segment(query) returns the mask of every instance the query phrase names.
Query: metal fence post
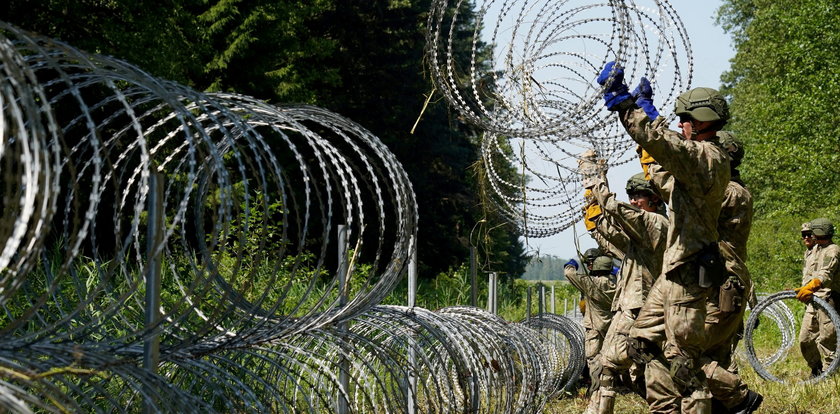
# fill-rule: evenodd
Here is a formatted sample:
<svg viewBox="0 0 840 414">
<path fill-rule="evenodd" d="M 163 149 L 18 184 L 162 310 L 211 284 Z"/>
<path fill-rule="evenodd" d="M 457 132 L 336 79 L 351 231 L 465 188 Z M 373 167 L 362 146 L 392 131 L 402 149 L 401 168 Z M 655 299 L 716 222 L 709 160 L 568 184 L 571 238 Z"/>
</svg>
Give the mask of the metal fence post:
<svg viewBox="0 0 840 414">
<path fill-rule="evenodd" d="M 490 272 L 488 276 L 488 312 L 489 312 L 495 315 L 497 312 L 497 306 L 496 302 L 497 296 L 496 292 L 497 286 L 497 272 Z"/>
<path fill-rule="evenodd" d="M 538 300 L 538 318 L 542 318 L 545 311 L 545 285 L 540 282 L 537 286 L 538 292 L 537 290 Z"/>
<path fill-rule="evenodd" d="M 338 261 L 338 268 L 337 266 L 339 289 L 339 295 L 338 299 L 340 307 L 344 307 L 347 303 L 348 297 L 348 288 L 347 284 L 348 270 L 347 251 L 348 233 L 346 225 L 338 225 L 337 229 Z M 342 356 L 339 365 L 339 394 L 337 397 L 337 414 L 345 414 L 349 413 L 349 402 L 346 397 L 349 396 L 349 362 L 346 357 Z M 348 328 L 346 320 L 337 324 L 337 330 L 340 332 L 346 332 Z"/>
<path fill-rule="evenodd" d="M 553 284 L 551 287 L 551 295 L 550 293 L 551 301 L 550 310 L 552 314 L 556 314 L 556 310 L 555 293 L 555 287 Z"/>
<path fill-rule="evenodd" d="M 416 395 L 417 379 L 415 374 L 416 370 L 416 365 L 415 342 L 413 337 L 410 337 L 408 347 L 408 361 L 409 365 L 408 376 L 407 405 L 407 414 L 414 414 L 416 411 Z M 416 304 L 417 274 L 417 239 L 413 235 L 411 245 L 408 272 L 408 306 L 413 308 Z"/>
<path fill-rule="evenodd" d="M 146 370 L 152 373 L 157 373 L 160 357 L 160 334 L 157 328 L 161 318 L 160 310 L 162 245 L 164 233 L 164 181 L 163 174 L 153 170 L 149 177 L 149 185 L 147 215 L 147 233 L 146 248 L 147 264 L 145 276 L 146 292 L 145 326 L 147 330 L 156 330 L 153 334 L 149 335 L 144 342 L 144 352 L 143 365 Z M 153 412 L 157 411 L 153 401 L 144 400 L 144 412 Z M 149 398 L 155 393 L 150 388 L 148 392 Z"/>
<path fill-rule="evenodd" d="M 528 319 L 532 318 L 531 317 L 531 307 L 532 287 L 528 286 L 526 290 L 526 314 Z"/>
</svg>

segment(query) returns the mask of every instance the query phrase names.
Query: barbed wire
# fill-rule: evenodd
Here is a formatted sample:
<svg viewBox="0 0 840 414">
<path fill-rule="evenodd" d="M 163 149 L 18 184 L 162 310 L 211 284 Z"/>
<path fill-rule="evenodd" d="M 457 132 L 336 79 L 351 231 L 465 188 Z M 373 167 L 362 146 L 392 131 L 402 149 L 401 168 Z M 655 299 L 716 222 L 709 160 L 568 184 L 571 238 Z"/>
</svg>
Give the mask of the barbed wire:
<svg viewBox="0 0 840 414">
<path fill-rule="evenodd" d="M 786 339 L 789 337 L 784 334 L 785 329 L 790 329 L 787 325 L 789 321 L 785 320 L 779 327 L 782 332 L 782 344 L 777 352 L 765 361 L 758 357 L 755 348 L 753 337 L 760 316 L 765 314 L 768 309 L 772 309 L 777 304 L 784 300 L 796 299 L 796 291 L 783 291 L 769 295 L 755 306 L 745 324 L 744 343 L 748 362 L 763 379 L 781 383 L 789 383 L 793 381 L 776 377 L 767 368 L 771 365 L 787 355 L 787 350 L 792 347 L 792 341 L 789 346 Z M 830 318 L 835 330 L 840 329 L 840 316 L 833 306 L 820 297 L 814 296 L 811 305 L 823 312 Z M 822 381 L 832 375 L 840 365 L 840 361 L 834 359 L 824 371 L 817 375 L 795 382 L 799 384 L 811 384 Z M 840 343 L 836 343 L 834 352 L 840 352 Z M 770 311 L 771 316 L 774 311 Z M 795 323 L 791 327 L 796 327 Z"/>
<path fill-rule="evenodd" d="M 649 79 L 656 93 L 655 102 L 659 108 L 672 107 L 679 93 L 686 91 L 691 83 L 693 60 L 687 32 L 673 7 L 666 0 L 611 0 L 607 2 L 528 0 L 486 0 L 476 3 L 477 11 L 472 13 L 473 2 L 437 0 L 433 3 L 428 23 L 426 60 L 436 87 L 464 120 L 483 130 L 482 157 L 488 171 L 486 175 L 498 209 L 530 237 L 547 237 L 570 227 L 581 216 L 582 194 L 577 168 L 578 155 L 588 149 L 595 150 L 607 169 L 635 160 L 633 147 L 618 119 L 603 106 L 604 88 L 594 81 L 606 62 L 616 61 L 623 67 L 627 83 L 632 89 L 642 76 Z M 472 39 L 471 51 L 457 47 L 464 38 Z"/>
<path fill-rule="evenodd" d="M 760 303 L 765 303 L 761 310 L 761 316 L 771 320 L 776 326 L 779 332 L 778 338 L 780 342 L 779 347 L 773 354 L 766 356 L 760 357 L 756 355 L 750 357 L 747 349 L 743 346 L 741 347 L 741 354 L 746 358 L 755 358 L 763 367 L 768 367 L 780 361 L 787 355 L 789 350 L 797 343 L 798 339 L 797 324 L 792 311 L 784 302 L 779 300 L 773 301 L 765 301 L 772 295 L 769 293 L 758 293 L 757 298 Z"/>
<path fill-rule="evenodd" d="M 451 307 L 440 311 L 379 305 L 402 278 L 417 235 L 417 206 L 408 177 L 391 152 L 366 129 L 340 115 L 312 106 L 277 106 L 236 94 L 204 93 L 154 77 L 119 59 L 86 53 L 64 43 L 30 34 L 0 21 L 0 163 L 4 167 L 0 219 L 0 305 L 7 316 L 0 328 L 0 408 L 14 412 L 156 411 L 161 412 L 336 412 L 341 405 L 353 412 L 409 412 L 410 403 L 422 412 L 539 412 L 548 400 L 568 391 L 582 369 L 582 336 L 573 322 L 550 314 L 515 325 L 477 308 Z M 160 277 L 159 305 L 148 299 L 155 273 Z M 158 360 L 146 365 L 149 344 L 159 343 Z M 348 260 L 333 260 L 337 251 Z"/>
</svg>

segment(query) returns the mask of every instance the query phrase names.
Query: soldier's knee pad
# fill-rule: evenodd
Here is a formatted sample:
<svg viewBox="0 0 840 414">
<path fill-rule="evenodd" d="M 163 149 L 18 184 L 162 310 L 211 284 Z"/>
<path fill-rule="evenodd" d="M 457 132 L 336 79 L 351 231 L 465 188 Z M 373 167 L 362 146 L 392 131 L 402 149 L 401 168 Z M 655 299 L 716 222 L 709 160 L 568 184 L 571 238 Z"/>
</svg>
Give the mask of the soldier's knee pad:
<svg viewBox="0 0 840 414">
<path fill-rule="evenodd" d="M 683 395 L 687 395 L 698 389 L 702 388 L 703 382 L 705 378 L 703 372 L 696 367 L 696 361 L 682 356 L 677 356 L 670 360 L 670 374 L 675 384 Z"/>
<path fill-rule="evenodd" d="M 602 388 L 610 388 L 614 387 L 615 382 L 615 378 L 613 370 L 605 367 L 602 371 L 600 377 L 600 384 Z"/>
</svg>

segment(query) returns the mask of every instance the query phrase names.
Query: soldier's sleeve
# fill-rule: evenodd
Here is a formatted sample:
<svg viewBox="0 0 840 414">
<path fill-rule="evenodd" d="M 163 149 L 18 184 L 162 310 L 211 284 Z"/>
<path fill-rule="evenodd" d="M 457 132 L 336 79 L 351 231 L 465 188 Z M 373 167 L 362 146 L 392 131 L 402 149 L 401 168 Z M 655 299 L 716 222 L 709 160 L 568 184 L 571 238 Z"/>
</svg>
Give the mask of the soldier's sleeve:
<svg viewBox="0 0 840 414">
<path fill-rule="evenodd" d="M 582 280 L 583 279 L 582 274 L 578 273 L 577 269 L 571 266 L 566 266 L 564 269 L 564 275 L 567 280 L 577 289 L 582 292 L 584 291 Z M 583 264 L 580 265 L 583 266 Z"/>
<path fill-rule="evenodd" d="M 834 244 L 826 247 L 825 252 L 817 260 L 815 271 L 811 275 L 811 277 L 819 279 L 824 287 L 831 289 L 834 289 L 832 280 L 838 276 L 838 270 L 840 270 L 840 247 Z"/>
<path fill-rule="evenodd" d="M 680 134 L 667 128 L 667 120 L 661 116 L 652 122 L 643 110 L 634 106 L 619 110 L 621 122 L 633 140 L 644 148 L 662 167 L 670 172 L 679 181 L 689 180 L 696 176 L 697 169 L 707 169 L 707 161 L 703 155 L 700 143 L 684 139 Z"/>
<path fill-rule="evenodd" d="M 603 180 L 599 180 L 592 189 L 592 193 L 599 205 L 601 205 L 604 214 L 610 218 L 614 226 L 619 227 L 612 233 L 622 233 L 621 237 L 623 241 L 625 251 L 628 243 L 630 242 L 643 244 L 650 249 L 651 247 L 649 230 L 651 226 L 647 223 L 646 216 L 646 212 L 630 204 L 618 201 L 614 193 L 610 192 L 609 189 Z"/>
<path fill-rule="evenodd" d="M 596 227 L 590 233 L 590 234 L 602 250 L 607 251 L 613 256 L 620 259 L 624 257 L 624 252 L 628 249 L 629 240 L 619 227 L 609 218 L 602 216 L 596 222 Z"/>
</svg>

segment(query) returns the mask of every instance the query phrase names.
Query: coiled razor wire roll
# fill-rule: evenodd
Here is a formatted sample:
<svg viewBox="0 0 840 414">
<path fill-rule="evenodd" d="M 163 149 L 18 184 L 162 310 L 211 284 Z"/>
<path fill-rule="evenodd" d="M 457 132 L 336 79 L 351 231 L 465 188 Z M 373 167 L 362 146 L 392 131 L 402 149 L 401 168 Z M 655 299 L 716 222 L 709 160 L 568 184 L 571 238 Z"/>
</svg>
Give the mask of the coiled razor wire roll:
<svg viewBox="0 0 840 414">
<path fill-rule="evenodd" d="M 546 342 L 553 345 L 545 348 L 560 352 L 549 354 L 549 357 L 567 364 L 559 375 L 555 374 L 549 379 L 550 385 L 548 389 L 556 395 L 547 396 L 549 400 L 555 396 L 559 396 L 563 393 L 571 391 L 580 377 L 586 365 L 584 345 L 585 340 L 582 326 L 578 323 L 561 315 L 544 313 L 525 319 L 519 323 L 538 330 Z"/>
<path fill-rule="evenodd" d="M 771 355 L 763 358 L 758 358 L 759 362 L 765 367 L 769 367 L 782 359 L 794 345 L 798 340 L 797 336 L 796 323 L 793 313 L 789 307 L 782 301 L 774 301 L 762 310 L 762 316 L 773 321 L 779 330 L 780 342 L 779 349 Z M 759 301 L 762 301 L 770 295 L 767 293 L 759 293 L 757 296 Z M 741 352 L 744 357 L 748 357 L 746 349 L 741 346 Z"/>
<path fill-rule="evenodd" d="M 758 304 L 752 311 L 746 322 L 744 338 L 748 360 L 750 364 L 761 377 L 767 380 L 777 382 L 783 383 L 785 382 L 772 374 L 765 368 L 770 364 L 763 364 L 756 355 L 755 348 L 753 341 L 753 333 L 759 316 L 774 303 L 784 300 L 796 298 L 796 293 L 792 291 L 782 291 L 768 296 Z M 824 300 L 814 295 L 811 305 L 825 312 L 831 320 L 835 330 L 840 330 L 840 316 L 834 308 Z M 831 363 L 827 369 L 822 372 L 817 376 L 797 382 L 797 384 L 810 384 L 820 382 L 835 372 L 840 364 L 840 360 L 835 358 Z M 838 342 L 835 349 L 835 353 L 840 353 L 840 342 Z"/>
<path fill-rule="evenodd" d="M 151 76 L 126 62 L 77 50 L 67 44 L 35 36 L 0 21 L 0 160 L 3 164 L 3 215 L 0 219 L 0 303 L 7 318 L 0 328 L 0 408 L 14 412 L 160 411 L 173 412 L 332 412 L 343 402 L 355 413 L 408 412 L 409 383 L 416 383 L 415 401 L 420 412 L 540 412 L 549 398 L 560 395 L 579 376 L 583 342 L 562 318 L 544 315 L 539 321 L 512 325 L 480 309 L 456 307 L 436 312 L 415 308 L 377 306 L 400 279 L 416 236 L 417 210 L 410 182 L 397 160 L 377 138 L 357 124 L 327 110 L 308 106 L 280 107 L 235 94 L 206 94 Z M 157 255 L 162 261 L 160 321 L 149 325 L 144 321 L 146 278 Z M 347 283 L 341 287 L 335 257 L 339 224 L 347 225 Z M 161 340 L 157 372 L 142 368 L 143 347 L 152 337 Z M 151 208 L 163 215 L 162 240 L 156 243 L 149 232 Z M 152 190 L 159 177 L 164 179 L 160 198 Z"/>
<path fill-rule="evenodd" d="M 136 375 L 109 367 L 123 367 L 135 372 L 147 338 L 160 337 L 162 361 L 197 359 L 212 353 L 250 347 L 353 318 L 383 299 L 400 280 L 416 228 L 416 205 L 409 181 L 398 162 L 378 139 L 354 122 L 316 107 L 274 107 L 247 97 L 196 92 L 181 85 L 151 77 L 135 67 L 112 58 L 84 53 L 60 42 L 37 37 L 0 22 L 2 117 L 5 215 L 0 220 L 3 268 L 0 301 L 7 315 L 0 353 L 8 353 L 11 366 L 37 373 L 74 365 L 80 368 L 60 372 L 76 381 L 104 370 L 111 381 L 82 381 L 71 405 L 53 405 L 37 391 L 60 379 L 58 374 L 29 380 L 31 394 L 8 399 L 9 410 L 26 401 L 47 410 L 87 411 L 98 403 L 122 411 L 128 399 L 145 401 L 167 411 L 185 411 L 173 400 L 198 411 L 202 405 L 164 395 L 141 394 L 150 386 L 178 396 L 182 392 L 151 372 L 141 373 L 151 379 L 135 380 Z M 143 293 L 149 255 L 163 255 L 161 322 L 146 326 Z M 160 207 L 165 217 L 163 243 L 145 249 L 150 177 L 158 173 L 166 178 Z M 336 226 L 347 225 L 350 260 L 347 287 L 339 286 L 335 270 Z M 17 359 L 24 348 L 40 363 L 33 366 Z M 111 392 L 115 380 L 125 384 L 117 396 L 94 397 Z M 341 290 L 348 291 L 346 305 L 338 301 Z"/>
<path fill-rule="evenodd" d="M 642 76 L 650 79 L 655 93 L 655 104 L 662 109 L 672 107 L 678 94 L 690 88 L 693 65 L 690 43 L 685 29 L 673 7 L 665 0 L 613 1 L 594 3 L 577 0 L 558 1 L 540 0 L 488 0 L 477 2 L 473 20 L 469 18 L 474 2 L 437 0 L 432 4 L 427 33 L 427 61 L 436 87 L 466 121 L 484 130 L 482 149 L 486 171 L 484 179 L 490 183 L 497 208 L 530 237 L 547 237 L 568 228 L 579 219 L 582 194 L 577 168 L 577 156 L 588 149 L 595 149 L 607 169 L 635 159 L 634 146 L 614 114 L 606 110 L 603 104 L 604 89 L 594 81 L 607 61 L 617 61 L 624 69 L 626 82 L 632 90 Z M 473 43 L 469 54 L 457 47 L 456 39 L 471 38 Z"/>
</svg>

